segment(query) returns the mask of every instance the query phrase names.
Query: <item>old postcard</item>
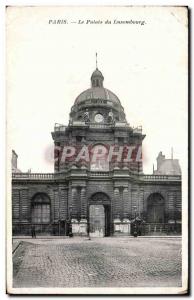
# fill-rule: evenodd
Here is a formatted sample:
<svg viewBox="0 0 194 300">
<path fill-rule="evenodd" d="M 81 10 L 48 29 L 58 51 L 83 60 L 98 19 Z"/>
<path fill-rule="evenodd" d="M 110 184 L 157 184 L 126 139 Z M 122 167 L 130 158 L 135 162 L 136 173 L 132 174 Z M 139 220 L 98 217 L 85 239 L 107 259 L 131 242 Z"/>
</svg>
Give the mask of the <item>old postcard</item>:
<svg viewBox="0 0 194 300">
<path fill-rule="evenodd" d="M 13 294 L 186 294 L 188 290 L 188 11 L 187 7 L 159 6 L 126 7 L 100 6 L 73 7 L 67 6 L 8 6 L 6 13 L 6 48 L 7 138 L 7 292 Z"/>
</svg>

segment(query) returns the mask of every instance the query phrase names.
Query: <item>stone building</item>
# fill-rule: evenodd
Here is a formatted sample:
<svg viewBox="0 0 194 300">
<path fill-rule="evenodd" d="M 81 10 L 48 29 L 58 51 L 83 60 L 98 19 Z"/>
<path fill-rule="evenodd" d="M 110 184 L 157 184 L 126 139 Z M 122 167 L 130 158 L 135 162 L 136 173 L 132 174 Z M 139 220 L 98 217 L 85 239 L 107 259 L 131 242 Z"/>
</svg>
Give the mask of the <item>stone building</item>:
<svg viewBox="0 0 194 300">
<path fill-rule="evenodd" d="M 22 172 L 18 169 L 17 164 L 18 157 L 17 153 L 13 150 L 12 151 L 12 159 L 11 163 L 12 167 L 12 173 L 19 173 Z"/>
<path fill-rule="evenodd" d="M 54 173 L 27 173 L 17 172 L 13 168 L 12 179 L 12 202 L 13 234 L 31 234 L 31 224 L 35 224 L 36 234 L 67 235 L 71 233 L 75 235 L 107 236 L 118 235 L 129 235 L 133 233 L 134 225 L 138 226 L 139 234 L 145 235 L 156 234 L 181 234 L 181 176 L 180 167 L 177 160 L 170 159 L 170 163 L 161 152 L 157 159 L 157 170 L 151 175 L 144 175 L 143 170 L 143 161 L 141 153 L 141 148 L 145 135 L 140 127 L 134 128 L 127 122 L 124 110 L 118 97 L 112 92 L 104 87 L 104 77 L 97 67 L 91 77 L 91 87 L 80 94 L 76 99 L 71 109 L 68 126 L 56 124 L 52 133 L 55 149 Z"/>
</svg>

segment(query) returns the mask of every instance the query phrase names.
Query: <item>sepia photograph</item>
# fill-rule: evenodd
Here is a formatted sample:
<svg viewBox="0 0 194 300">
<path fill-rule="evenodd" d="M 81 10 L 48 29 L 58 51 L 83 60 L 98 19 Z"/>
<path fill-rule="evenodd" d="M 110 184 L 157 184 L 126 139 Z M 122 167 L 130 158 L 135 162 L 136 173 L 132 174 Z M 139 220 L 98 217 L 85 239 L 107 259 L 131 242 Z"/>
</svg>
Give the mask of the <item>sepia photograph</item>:
<svg viewBox="0 0 194 300">
<path fill-rule="evenodd" d="M 7 130 L 7 294 L 125 295 L 136 294 L 142 295 L 151 294 L 175 295 L 188 293 L 188 99 L 188 8 L 180 6 L 40 6 L 8 6 L 6 10 L 6 60 Z"/>
</svg>

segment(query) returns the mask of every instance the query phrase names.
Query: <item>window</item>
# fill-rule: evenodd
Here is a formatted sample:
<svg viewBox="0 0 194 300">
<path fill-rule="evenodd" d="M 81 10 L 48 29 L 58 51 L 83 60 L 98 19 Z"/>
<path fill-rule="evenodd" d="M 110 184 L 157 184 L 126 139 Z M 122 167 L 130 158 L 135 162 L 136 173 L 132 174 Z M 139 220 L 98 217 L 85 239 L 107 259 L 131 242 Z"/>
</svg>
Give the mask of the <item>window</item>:
<svg viewBox="0 0 194 300">
<path fill-rule="evenodd" d="M 91 153 L 92 155 L 90 167 L 91 171 L 109 171 L 108 151 L 108 150 L 105 146 L 101 145 L 95 145 L 92 149 Z"/>
<path fill-rule="evenodd" d="M 76 140 L 77 142 L 81 142 L 82 140 L 82 136 L 76 136 Z"/>
<path fill-rule="evenodd" d="M 119 144 L 123 144 L 124 142 L 124 138 L 122 137 L 118 137 L 118 140 Z"/>
<path fill-rule="evenodd" d="M 36 224 L 49 223 L 50 221 L 50 201 L 49 197 L 46 194 L 40 193 L 36 195 L 32 201 L 32 223 Z"/>
<path fill-rule="evenodd" d="M 50 221 L 50 204 L 41 204 L 37 203 L 36 205 L 35 203 L 32 211 L 32 222 L 35 223 L 49 223 Z"/>
</svg>

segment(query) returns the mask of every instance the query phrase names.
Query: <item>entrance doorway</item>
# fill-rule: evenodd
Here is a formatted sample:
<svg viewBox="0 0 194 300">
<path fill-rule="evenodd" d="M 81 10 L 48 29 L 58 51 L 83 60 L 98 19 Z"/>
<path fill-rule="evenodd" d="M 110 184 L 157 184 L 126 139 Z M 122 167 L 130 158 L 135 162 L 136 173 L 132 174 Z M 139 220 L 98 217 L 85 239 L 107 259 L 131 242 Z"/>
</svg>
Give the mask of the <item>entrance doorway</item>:
<svg viewBox="0 0 194 300">
<path fill-rule="evenodd" d="M 98 192 L 94 194 L 90 198 L 89 202 L 88 213 L 89 229 L 88 227 L 91 236 L 102 237 L 106 236 L 110 236 L 111 228 L 111 203 L 110 199 L 108 195 L 102 192 Z"/>
<path fill-rule="evenodd" d="M 103 237 L 105 234 L 105 217 L 104 206 L 102 205 L 90 205 L 89 214 L 90 228 L 90 236 L 93 237 Z"/>
<path fill-rule="evenodd" d="M 90 236 L 93 237 L 100 237 L 109 236 L 110 234 L 110 210 L 108 205 L 96 204 L 94 205 L 90 205 L 89 208 L 89 228 Z"/>
<path fill-rule="evenodd" d="M 161 195 L 161 194 L 158 193 L 154 193 L 150 195 L 147 202 L 147 222 L 150 223 L 164 223 L 164 199 Z"/>
</svg>

